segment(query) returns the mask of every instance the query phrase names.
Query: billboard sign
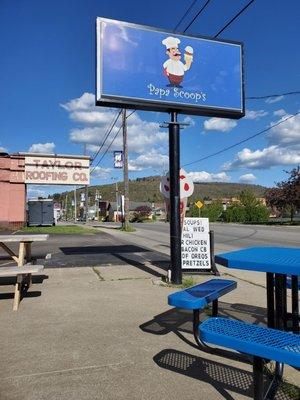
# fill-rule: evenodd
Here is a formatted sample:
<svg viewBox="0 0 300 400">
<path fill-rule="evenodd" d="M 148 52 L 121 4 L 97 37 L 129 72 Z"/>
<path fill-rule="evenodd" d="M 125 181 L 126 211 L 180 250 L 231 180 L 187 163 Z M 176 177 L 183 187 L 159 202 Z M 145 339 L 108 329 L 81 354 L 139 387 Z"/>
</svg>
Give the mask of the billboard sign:
<svg viewBox="0 0 300 400">
<path fill-rule="evenodd" d="M 30 184 L 48 184 L 55 185 L 59 184 L 68 185 L 88 185 L 90 182 L 90 159 L 86 156 L 67 156 L 39 154 L 27 153 L 29 154 L 25 154 L 25 183 Z"/>
<path fill-rule="evenodd" d="M 178 34 L 154 28 L 101 18 L 97 18 L 97 78 L 96 101 L 97 105 L 161 111 L 175 111 L 187 114 L 204 115 L 213 115 L 221 117 L 239 118 L 244 116 L 243 71 L 243 63 L 242 44 L 238 42 L 232 42 Z"/>
</svg>

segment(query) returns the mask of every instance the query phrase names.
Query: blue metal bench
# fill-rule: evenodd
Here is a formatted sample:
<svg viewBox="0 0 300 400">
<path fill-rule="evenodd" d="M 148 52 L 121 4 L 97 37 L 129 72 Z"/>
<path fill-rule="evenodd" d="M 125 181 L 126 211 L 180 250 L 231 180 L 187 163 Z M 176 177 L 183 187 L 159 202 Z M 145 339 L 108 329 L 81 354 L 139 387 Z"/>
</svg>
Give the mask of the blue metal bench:
<svg viewBox="0 0 300 400">
<path fill-rule="evenodd" d="M 198 345 L 203 346 L 199 341 L 198 334 L 198 327 L 200 320 L 200 311 L 212 303 L 212 315 L 216 317 L 218 314 L 218 298 L 232 291 L 237 287 L 237 283 L 233 280 L 219 279 L 211 279 L 211 280 L 204 282 L 183 290 L 172 293 L 168 296 L 168 304 L 177 308 L 193 310 L 193 330 L 195 339 Z"/>
<path fill-rule="evenodd" d="M 199 335 L 201 341 L 236 350 L 248 354 L 253 355 L 254 395 L 254 400 L 260 400 L 264 399 L 263 380 L 263 369 L 264 359 L 276 361 L 280 363 L 288 364 L 295 367 L 300 367 L 300 336 L 295 334 L 290 333 L 234 320 L 219 317 L 217 318 L 210 318 L 199 325 Z"/>
</svg>

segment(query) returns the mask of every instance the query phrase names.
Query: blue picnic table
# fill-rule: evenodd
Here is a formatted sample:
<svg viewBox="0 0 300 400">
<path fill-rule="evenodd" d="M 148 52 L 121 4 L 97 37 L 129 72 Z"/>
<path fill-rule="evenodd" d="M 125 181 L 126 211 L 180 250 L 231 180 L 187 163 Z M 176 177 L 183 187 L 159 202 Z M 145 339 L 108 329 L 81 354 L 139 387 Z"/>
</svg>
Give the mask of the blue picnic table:
<svg viewBox="0 0 300 400">
<path fill-rule="evenodd" d="M 298 298 L 300 267 L 300 248 L 270 247 L 252 247 L 235 251 L 219 254 L 215 256 L 215 262 L 228 268 L 264 272 L 266 273 L 267 311 L 268 328 L 274 328 L 280 330 L 292 330 L 294 333 L 299 334 L 299 303 Z M 274 381 L 279 381 L 282 377 L 284 364 L 277 359 L 274 377 Z M 256 387 L 257 392 L 254 396 L 255 399 L 261 399 L 262 373 L 258 373 L 259 378 Z M 287 313 L 287 286 L 291 289 L 292 298 L 291 313 Z M 269 393 L 272 399 L 275 395 L 276 389 L 272 390 L 273 384 L 271 384 L 269 390 L 274 392 Z M 257 373 L 256 366 L 253 373 Z M 291 320 L 291 326 L 288 325 Z"/>
<path fill-rule="evenodd" d="M 292 323 L 291 329 L 295 333 L 299 333 L 299 314 L 298 291 L 298 276 L 300 276 L 300 248 L 270 247 L 253 247 L 230 252 L 219 254 L 215 256 L 215 262 L 228 268 L 266 272 L 267 302 L 267 307 L 268 327 L 283 330 L 289 330 L 288 323 L 291 319 Z M 290 284 L 292 295 L 292 313 L 287 313 L 287 279 L 290 279 Z"/>
</svg>

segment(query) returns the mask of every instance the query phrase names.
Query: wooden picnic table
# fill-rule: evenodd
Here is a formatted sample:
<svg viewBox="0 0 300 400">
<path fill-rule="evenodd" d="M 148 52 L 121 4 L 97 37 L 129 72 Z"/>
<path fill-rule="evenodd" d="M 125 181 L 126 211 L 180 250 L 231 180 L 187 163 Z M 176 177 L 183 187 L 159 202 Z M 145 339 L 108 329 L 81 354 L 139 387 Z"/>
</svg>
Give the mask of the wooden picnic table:
<svg viewBox="0 0 300 400">
<path fill-rule="evenodd" d="M 45 234 L 14 234 L 9 235 L 0 235 L 0 247 L 16 262 L 18 267 L 22 267 L 27 263 L 31 263 L 31 244 L 34 242 L 39 242 L 48 240 L 49 235 Z M 19 305 L 21 293 L 22 282 L 21 274 L 19 279 L 17 276 L 17 282 L 15 286 L 15 292 L 13 310 L 17 310 Z M 18 243 L 18 254 L 15 253 L 8 245 L 9 244 Z"/>
<path fill-rule="evenodd" d="M 31 244 L 34 242 L 47 241 L 50 235 L 44 234 L 17 234 L 15 235 L 0 235 L 0 246 L 19 266 L 23 266 L 25 262 L 31 262 Z M 13 252 L 8 246 L 7 243 L 19 243 L 18 255 Z"/>
</svg>

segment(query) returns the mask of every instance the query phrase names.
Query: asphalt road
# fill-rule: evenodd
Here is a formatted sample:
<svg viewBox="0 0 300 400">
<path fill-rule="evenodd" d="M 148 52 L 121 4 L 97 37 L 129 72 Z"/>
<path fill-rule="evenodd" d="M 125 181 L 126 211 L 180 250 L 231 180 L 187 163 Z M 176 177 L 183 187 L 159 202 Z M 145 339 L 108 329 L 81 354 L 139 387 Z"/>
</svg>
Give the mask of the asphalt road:
<svg viewBox="0 0 300 400">
<path fill-rule="evenodd" d="M 217 223 L 211 223 L 210 227 L 215 233 L 215 247 L 216 251 L 225 251 L 244 247 L 259 246 L 272 246 L 295 247 L 300 247 L 300 226 L 274 226 L 248 225 L 244 225 Z M 144 245 L 152 244 L 154 248 L 160 249 L 169 247 L 169 224 L 158 222 L 156 223 L 133 224 L 137 231 L 133 234 L 145 242 Z"/>
<path fill-rule="evenodd" d="M 44 264 L 46 268 L 63 268 L 120 265 L 131 265 L 140 269 L 145 269 L 145 265 L 155 265 L 159 268 L 167 269 L 169 262 L 170 245 L 169 224 L 160 222 L 154 223 L 134 224 L 136 231 L 132 233 L 127 233 L 114 229 L 103 229 L 104 226 L 112 228 L 117 224 L 102 224 L 98 234 L 76 235 L 51 235 L 47 242 L 36 243 L 32 244 L 32 253 L 39 263 Z M 240 248 L 254 246 L 271 246 L 300 247 L 300 227 L 274 227 L 227 224 L 210 224 L 215 233 L 215 253 L 224 252 Z M 0 255 L 0 265 L 7 265 L 14 263 L 1 250 Z M 16 250 L 16 246 L 11 246 Z M 47 254 L 51 256 L 45 258 Z"/>
<path fill-rule="evenodd" d="M 167 265 L 168 260 L 168 256 L 157 252 L 143 246 L 140 246 L 122 236 L 117 238 L 110 234 L 111 230 L 108 233 L 100 231 L 96 234 L 72 235 L 49 235 L 49 239 L 45 242 L 37 242 L 32 244 L 32 255 L 38 264 L 42 264 L 47 268 L 100 267 L 107 267 L 116 265 L 121 266 L 131 265 L 136 268 L 145 271 L 149 269 L 148 264 L 157 265 L 159 270 Z M 16 263 L 0 248 L 0 266 L 7 266 Z M 16 244 L 12 244 L 10 247 L 16 254 L 18 250 Z M 161 273 L 155 273 L 158 277 Z"/>
</svg>

